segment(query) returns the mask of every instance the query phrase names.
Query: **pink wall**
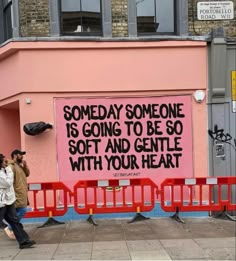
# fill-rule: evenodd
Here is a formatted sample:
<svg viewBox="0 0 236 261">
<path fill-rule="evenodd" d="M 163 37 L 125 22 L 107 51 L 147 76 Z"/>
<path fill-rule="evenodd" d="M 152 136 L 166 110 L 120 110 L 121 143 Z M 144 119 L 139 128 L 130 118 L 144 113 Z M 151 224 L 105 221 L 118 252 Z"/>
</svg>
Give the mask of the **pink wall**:
<svg viewBox="0 0 236 261">
<path fill-rule="evenodd" d="M 138 96 L 143 97 L 163 95 L 190 95 L 191 99 L 192 123 L 193 128 L 189 130 L 192 134 L 193 146 L 193 172 L 195 176 L 207 176 L 207 123 L 206 103 L 196 103 L 192 96 L 195 90 L 200 89 L 206 91 L 207 85 L 207 48 L 205 43 L 201 42 L 154 42 L 150 43 L 134 42 L 121 43 L 117 42 L 107 43 L 103 42 L 95 43 L 76 42 L 58 43 L 51 42 L 23 43 L 10 43 L 0 49 L 0 71 L 1 87 L 4 86 L 0 94 L 0 107 L 13 100 L 20 99 L 20 107 L 21 147 L 27 151 L 26 158 L 31 168 L 32 174 L 29 181 L 58 180 L 58 163 L 56 141 L 56 110 L 54 106 L 54 98 L 77 97 L 131 97 Z M 54 128 L 37 136 L 27 136 L 22 130 L 23 124 L 35 121 L 44 121 L 54 124 Z M 31 104 L 25 104 L 26 97 L 31 99 Z M 7 141 L 3 141 L 1 146 L 8 148 Z M 14 72 L 14 77 L 9 77 L 9 72 Z"/>
<path fill-rule="evenodd" d="M 0 153 L 4 154 L 6 158 L 10 158 L 11 153 L 14 149 L 19 148 L 21 147 L 20 130 L 19 110 L 0 109 L 0 135 L 1 133 L 0 140 Z"/>
<path fill-rule="evenodd" d="M 206 47 L 204 42 L 171 42 L 164 42 L 142 43 L 143 42 L 131 43 L 127 42 L 123 43 L 86 43 L 82 42 L 68 43 L 52 43 L 48 42 L 36 43 L 11 43 L 0 49 L 0 58 L 5 57 L 9 50 L 14 47 L 16 53 L 10 55 L 0 63 L 0 77 L 5 87 L 4 93 L 0 93 L 0 99 L 12 95 L 23 92 L 66 92 L 71 91 L 75 92 L 80 91 L 86 92 L 111 91 L 134 91 L 153 90 L 173 90 L 206 89 Z M 9 72 L 14 72 L 14 77 L 9 77 Z"/>
</svg>

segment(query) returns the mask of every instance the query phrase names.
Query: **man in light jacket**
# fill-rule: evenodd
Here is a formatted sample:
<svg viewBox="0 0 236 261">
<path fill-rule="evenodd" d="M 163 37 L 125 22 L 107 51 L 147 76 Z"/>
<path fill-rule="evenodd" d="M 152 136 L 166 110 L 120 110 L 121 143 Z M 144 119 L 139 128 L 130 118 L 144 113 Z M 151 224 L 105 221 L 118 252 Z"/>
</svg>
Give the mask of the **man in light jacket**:
<svg viewBox="0 0 236 261">
<path fill-rule="evenodd" d="M 16 200 L 13 184 L 14 176 L 13 172 L 10 166 L 7 166 L 7 163 L 3 154 L 0 154 L 0 224 L 4 218 L 11 226 L 15 236 L 19 244 L 19 248 L 22 249 L 31 247 L 37 243 L 33 240 L 30 240 L 29 236 L 28 235 L 23 228 L 22 224 L 20 223 L 16 214 L 16 210 L 14 204 Z"/>
</svg>

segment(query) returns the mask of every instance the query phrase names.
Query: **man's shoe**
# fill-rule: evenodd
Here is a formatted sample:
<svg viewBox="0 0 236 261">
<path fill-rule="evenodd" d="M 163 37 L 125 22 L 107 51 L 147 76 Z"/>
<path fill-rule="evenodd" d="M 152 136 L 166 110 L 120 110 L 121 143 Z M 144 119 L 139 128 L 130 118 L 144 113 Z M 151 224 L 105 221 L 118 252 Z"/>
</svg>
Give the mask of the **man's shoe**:
<svg viewBox="0 0 236 261">
<path fill-rule="evenodd" d="M 29 248 L 36 244 L 37 243 L 33 240 L 30 240 L 26 241 L 21 244 L 20 244 L 19 248 L 22 249 Z"/>
</svg>

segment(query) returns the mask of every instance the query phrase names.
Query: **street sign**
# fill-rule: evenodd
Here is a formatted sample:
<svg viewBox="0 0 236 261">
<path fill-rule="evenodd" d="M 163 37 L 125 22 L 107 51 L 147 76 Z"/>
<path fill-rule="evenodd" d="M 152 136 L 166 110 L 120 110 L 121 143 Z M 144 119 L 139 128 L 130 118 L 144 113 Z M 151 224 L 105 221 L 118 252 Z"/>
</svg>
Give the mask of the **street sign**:
<svg viewBox="0 0 236 261">
<path fill-rule="evenodd" d="M 198 20 L 227 20 L 234 19 L 234 5 L 233 1 L 213 1 L 211 2 L 198 2 L 197 5 L 197 16 Z"/>
</svg>

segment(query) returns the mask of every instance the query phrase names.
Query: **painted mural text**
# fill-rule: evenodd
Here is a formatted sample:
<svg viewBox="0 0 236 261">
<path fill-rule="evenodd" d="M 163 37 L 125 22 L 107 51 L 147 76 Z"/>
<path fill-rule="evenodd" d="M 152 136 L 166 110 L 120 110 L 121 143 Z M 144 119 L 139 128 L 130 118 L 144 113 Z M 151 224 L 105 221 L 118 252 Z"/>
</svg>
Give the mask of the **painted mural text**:
<svg viewBox="0 0 236 261">
<path fill-rule="evenodd" d="M 73 105 L 75 106 L 64 105 L 63 110 L 68 143 L 69 160 L 72 171 L 108 170 L 107 171 L 150 169 L 167 168 L 179 168 L 183 150 L 182 143 L 182 135 L 184 130 L 184 126 L 182 120 L 185 116 L 183 109 L 184 103 L 142 104 L 117 104 L 115 103 L 108 106 L 100 105 Z"/>
<path fill-rule="evenodd" d="M 150 119 L 157 118 L 183 118 L 184 116 L 182 111 L 183 103 L 176 103 L 172 104 L 170 103 L 168 104 L 141 104 L 143 105 L 138 104 L 134 105 L 128 104 L 125 106 L 126 114 L 127 119 L 139 119 L 149 117 Z M 113 104 L 108 107 L 101 105 L 71 106 L 64 106 L 64 116 L 65 120 L 69 121 L 73 119 L 74 120 L 80 120 L 84 119 L 91 120 L 98 120 L 111 119 L 118 120 L 120 119 L 121 111 L 124 106 L 122 105 Z"/>
</svg>

